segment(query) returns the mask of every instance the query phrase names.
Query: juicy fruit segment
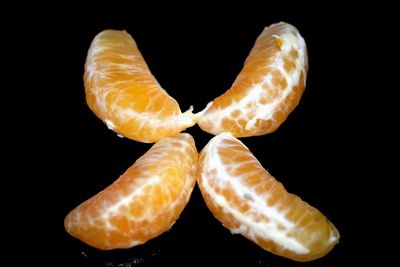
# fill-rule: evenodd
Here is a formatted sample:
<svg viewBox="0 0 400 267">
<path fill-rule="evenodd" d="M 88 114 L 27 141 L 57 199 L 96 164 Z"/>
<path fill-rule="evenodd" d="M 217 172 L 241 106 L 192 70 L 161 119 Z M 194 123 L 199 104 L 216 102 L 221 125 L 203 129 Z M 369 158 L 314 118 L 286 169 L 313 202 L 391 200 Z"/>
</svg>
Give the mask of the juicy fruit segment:
<svg viewBox="0 0 400 267">
<path fill-rule="evenodd" d="M 128 138 L 143 142 L 156 142 L 166 137 L 174 135 L 195 124 L 194 118 L 191 109 L 182 114 L 177 102 L 162 89 L 151 73 L 133 38 L 126 31 L 106 30 L 95 36 L 88 52 L 85 67 L 84 82 L 87 102 L 92 111 L 112 130 Z"/>
<path fill-rule="evenodd" d="M 294 26 L 282 22 L 266 27 L 257 40 L 245 62 L 242 70 L 237 77 L 231 88 L 222 95 L 216 98 L 198 119 L 199 126 L 205 131 L 215 135 L 224 132 L 229 132 L 238 137 L 257 136 L 275 131 L 298 104 L 305 87 L 308 64 L 306 44 L 298 31 Z"/>
<path fill-rule="evenodd" d="M 188 202 L 195 183 L 195 173 L 198 155 L 193 138 L 189 134 L 184 133 L 165 139 L 157 143 L 109 187 L 83 203 L 68 214 L 65 220 L 65 228 L 69 234 L 94 247 L 101 249 L 129 248 L 147 241 L 170 229 Z"/>
<path fill-rule="evenodd" d="M 239 233 L 270 252 L 298 261 L 310 261 L 321 257 L 328 253 L 339 240 L 339 234 L 336 228 L 325 216 L 295 195 L 288 193 L 282 185 L 265 170 L 244 144 L 230 134 L 224 133 L 213 138 L 200 153 L 197 174 L 197 181 L 207 205 L 217 219 L 233 233 Z"/>
</svg>

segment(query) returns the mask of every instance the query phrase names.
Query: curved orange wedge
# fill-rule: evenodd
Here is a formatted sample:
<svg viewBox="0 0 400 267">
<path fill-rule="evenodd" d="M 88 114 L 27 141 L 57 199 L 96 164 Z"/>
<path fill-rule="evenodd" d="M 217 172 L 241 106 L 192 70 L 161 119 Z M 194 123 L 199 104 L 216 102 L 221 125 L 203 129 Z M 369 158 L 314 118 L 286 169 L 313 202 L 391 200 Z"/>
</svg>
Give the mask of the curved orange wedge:
<svg viewBox="0 0 400 267">
<path fill-rule="evenodd" d="M 165 139 L 153 145 L 151 149 L 135 162 L 135 164 L 131 167 L 111 185 L 104 190 L 80 205 L 68 214 L 65 220 L 65 228 L 69 234 L 94 247 L 105 250 L 119 248 L 127 248 L 144 243 L 169 229 L 177 219 L 188 202 L 195 183 L 195 171 L 197 164 L 197 152 L 193 138 L 189 134 L 184 133 Z"/>
<path fill-rule="evenodd" d="M 158 83 L 152 75 L 135 42 L 129 34 L 124 31 L 106 30 L 97 35 L 94 39 L 88 52 L 85 67 L 84 82 L 87 102 L 92 111 L 112 130 L 121 135 L 140 142 L 155 142 L 167 137 L 172 136 L 195 124 L 191 109 L 182 114 L 178 104 Z"/>
<path fill-rule="evenodd" d="M 239 233 L 272 253 L 298 261 L 310 261 L 321 257 L 328 253 L 339 241 L 339 234 L 336 228 L 325 216 L 295 195 L 288 193 L 280 183 L 265 170 L 244 144 L 229 134 L 224 133 L 213 138 L 200 153 L 197 175 L 197 182 L 208 207 L 217 219 L 233 233 Z"/>
<path fill-rule="evenodd" d="M 304 90 L 308 65 L 306 45 L 297 28 L 282 22 L 265 28 L 257 40 L 245 62 L 242 70 L 237 77 L 231 88 L 222 95 L 216 98 L 204 111 L 199 114 L 198 123 L 203 130 L 215 135 L 224 132 L 228 132 L 237 137 L 257 136 L 275 131 L 297 105 Z"/>
</svg>

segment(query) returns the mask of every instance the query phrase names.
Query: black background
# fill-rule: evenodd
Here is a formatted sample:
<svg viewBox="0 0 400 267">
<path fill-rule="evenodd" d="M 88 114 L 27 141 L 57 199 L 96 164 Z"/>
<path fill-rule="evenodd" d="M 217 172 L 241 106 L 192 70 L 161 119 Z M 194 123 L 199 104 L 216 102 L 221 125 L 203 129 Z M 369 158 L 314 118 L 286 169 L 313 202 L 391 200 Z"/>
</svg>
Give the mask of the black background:
<svg viewBox="0 0 400 267">
<path fill-rule="evenodd" d="M 186 7 L 186 11 L 165 12 L 160 15 L 149 7 L 133 10 L 123 6 L 98 14 L 88 10 L 85 16 L 79 16 L 72 12 L 62 15 L 52 12 L 43 17 L 34 14 L 27 22 L 26 29 L 12 33 L 12 38 L 22 35 L 27 42 L 15 44 L 23 55 L 30 54 L 23 63 L 25 68 L 33 70 L 34 75 L 28 74 L 18 77 L 22 89 L 11 92 L 13 98 L 18 99 L 18 105 L 9 104 L 8 136 L 11 141 L 11 167 L 18 183 L 23 176 L 24 190 L 28 191 L 28 206 L 24 208 L 25 218 L 16 222 L 20 230 L 19 234 L 32 236 L 30 243 L 21 248 L 20 239 L 14 240 L 22 255 L 31 252 L 41 265 L 76 266 L 156 266 L 173 264 L 198 265 L 220 264 L 246 266 L 294 266 L 305 265 L 270 254 L 241 236 L 233 235 L 218 222 L 207 209 L 196 185 L 189 203 L 171 230 L 141 246 L 126 250 L 100 251 L 89 247 L 68 235 L 63 228 L 63 220 L 69 211 L 110 184 L 152 145 L 119 138 L 106 127 L 86 106 L 82 77 L 86 54 L 94 35 L 105 29 L 124 29 L 133 36 L 152 72 L 162 86 L 186 111 L 192 104 L 196 112 L 204 108 L 208 102 L 228 89 L 239 72 L 245 59 L 263 27 L 283 20 L 296 26 L 306 41 L 309 54 L 309 70 L 306 89 L 299 105 L 276 132 L 268 135 L 241 139 L 257 158 L 287 189 L 320 210 L 336 225 L 341 235 L 340 243 L 324 258 L 306 264 L 306 266 L 339 266 L 372 258 L 372 254 L 365 255 L 361 248 L 365 239 L 363 222 L 360 218 L 367 216 L 365 199 L 358 197 L 367 178 L 361 171 L 363 164 L 355 163 L 363 143 L 357 131 L 366 120 L 361 111 L 362 95 L 368 93 L 368 87 L 360 83 L 360 77 L 367 74 L 362 71 L 365 47 L 354 44 L 366 37 L 365 29 L 373 30 L 373 25 L 353 17 L 353 13 L 345 8 L 334 9 L 328 5 L 306 14 L 297 10 L 269 9 L 259 4 L 247 9 L 237 5 L 234 12 L 212 8 Z M 186 131 L 194 137 L 199 152 L 212 137 L 195 126 Z"/>
</svg>

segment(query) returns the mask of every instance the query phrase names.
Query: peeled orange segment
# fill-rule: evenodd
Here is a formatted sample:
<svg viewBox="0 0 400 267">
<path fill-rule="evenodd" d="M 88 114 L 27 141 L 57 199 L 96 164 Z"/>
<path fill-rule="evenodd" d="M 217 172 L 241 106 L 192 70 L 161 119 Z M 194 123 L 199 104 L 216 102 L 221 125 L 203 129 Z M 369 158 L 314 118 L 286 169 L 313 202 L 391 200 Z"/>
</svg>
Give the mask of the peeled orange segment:
<svg viewBox="0 0 400 267">
<path fill-rule="evenodd" d="M 144 142 L 155 142 L 167 137 L 172 136 L 195 124 L 194 118 L 191 109 L 182 114 L 179 106 L 175 99 L 169 96 L 165 90 L 161 88 L 157 81 L 152 75 L 133 38 L 126 31 L 106 30 L 97 35 L 93 41 L 87 55 L 84 78 L 86 97 L 87 102 L 92 111 L 112 130 L 121 135 L 134 140 Z"/>
<path fill-rule="evenodd" d="M 282 22 L 265 28 L 258 38 L 241 71 L 230 89 L 216 99 L 200 114 L 197 122 L 203 130 L 215 135 L 224 132 L 229 132 L 238 137 L 257 136 L 275 131 L 297 105 L 304 90 L 308 65 L 306 45 L 297 28 Z"/>
<path fill-rule="evenodd" d="M 65 227 L 68 233 L 82 241 L 94 247 L 105 250 L 119 248 L 129 248 L 144 243 L 170 229 L 188 202 L 195 183 L 195 171 L 197 164 L 197 152 L 193 138 L 189 134 L 183 133 L 176 136 L 164 139 L 158 142 L 121 176 L 111 185 L 93 197 L 81 204 L 68 214 L 65 220 Z"/>
<path fill-rule="evenodd" d="M 321 257 L 328 253 L 339 240 L 339 233 L 333 224 L 320 212 L 296 196 L 287 192 L 279 182 L 265 170 L 244 144 L 230 134 L 224 133 L 213 138 L 200 153 L 197 174 L 197 182 L 208 207 L 217 219 L 233 233 L 238 233 L 253 241 L 264 249 L 278 255 L 298 261 L 310 261 Z"/>
</svg>

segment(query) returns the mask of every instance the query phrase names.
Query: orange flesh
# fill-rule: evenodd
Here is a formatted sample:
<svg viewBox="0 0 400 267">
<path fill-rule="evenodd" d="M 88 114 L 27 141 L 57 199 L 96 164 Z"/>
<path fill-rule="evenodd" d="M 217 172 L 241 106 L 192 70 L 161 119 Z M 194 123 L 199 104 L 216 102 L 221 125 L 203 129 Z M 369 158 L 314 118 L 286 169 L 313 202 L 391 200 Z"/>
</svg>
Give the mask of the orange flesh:
<svg viewBox="0 0 400 267">
<path fill-rule="evenodd" d="M 215 99 L 210 107 L 196 116 L 189 111 L 182 114 L 178 104 L 159 85 L 151 73 L 131 36 L 123 31 L 104 30 L 93 41 L 87 57 L 84 80 L 87 103 L 96 115 L 111 129 L 123 136 L 142 142 L 160 142 L 155 145 L 115 182 L 100 193 L 75 208 L 65 219 L 65 228 L 70 234 L 88 244 L 100 249 L 126 248 L 141 244 L 159 235 L 171 227 L 187 203 L 194 185 L 194 173 L 197 162 L 197 153 L 192 136 L 184 133 L 167 139 L 197 122 L 202 129 L 213 134 L 228 132 L 237 137 L 261 135 L 275 131 L 297 105 L 304 90 L 308 65 L 306 48 L 293 46 L 287 50 L 289 38 L 295 38 L 297 43 L 303 41 L 296 28 L 286 23 L 273 24 L 259 36 L 240 73 L 231 88 L 223 95 Z M 228 134 L 222 134 L 217 141 L 213 139 L 203 150 L 200 156 L 197 174 L 198 183 L 207 205 L 214 215 L 232 232 L 241 234 L 270 252 L 298 261 L 310 261 L 321 257 L 328 253 L 339 240 L 339 233 L 324 215 L 296 196 L 291 194 L 265 170 L 242 143 Z M 274 225 L 274 231 L 284 233 L 307 251 L 299 252 L 262 231 L 256 225 Z M 267 207 L 283 214 L 285 221 L 280 222 L 261 207 Z M 219 168 L 210 163 L 210 157 L 222 164 L 225 178 Z M 212 142 L 217 149 L 209 149 Z M 254 205 L 255 199 L 263 203 Z M 256 86 L 261 89 L 254 94 Z"/>
<path fill-rule="evenodd" d="M 195 178 L 194 174 L 197 162 L 197 151 L 192 137 L 188 134 L 181 134 L 165 139 L 157 143 L 120 177 L 111 185 L 70 212 L 65 220 L 65 228 L 69 234 L 94 247 L 101 249 L 127 248 L 144 243 L 169 229 L 178 218 L 188 201 L 195 183 Z"/>
<path fill-rule="evenodd" d="M 214 99 L 211 105 L 198 120 L 198 124 L 203 130 L 216 135 L 223 132 L 228 132 L 237 137 L 242 137 L 262 135 L 275 131 L 298 104 L 305 87 L 306 74 L 308 66 L 307 59 L 307 53 L 304 41 L 295 27 L 285 23 L 278 23 L 266 28 L 258 38 L 241 71 L 230 89 L 220 96 Z"/>
<path fill-rule="evenodd" d="M 238 140 L 228 134 L 222 134 L 212 139 L 200 154 L 197 172 L 197 179 L 199 187 L 207 205 L 216 218 L 234 233 L 239 233 L 272 253 L 298 261 L 311 261 L 326 255 L 339 241 L 339 233 L 332 223 L 319 211 L 296 196 L 287 192 L 283 186 L 272 176 L 266 171 L 246 147 Z"/>
<path fill-rule="evenodd" d="M 128 138 L 143 142 L 156 142 L 166 137 L 174 135 L 195 124 L 194 118 L 189 110 L 186 114 L 181 113 L 178 103 L 163 90 L 151 73 L 135 42 L 129 34 L 124 31 L 107 30 L 98 34 L 94 39 L 88 52 L 85 68 L 84 80 L 87 103 L 96 115 L 112 130 Z"/>
</svg>

